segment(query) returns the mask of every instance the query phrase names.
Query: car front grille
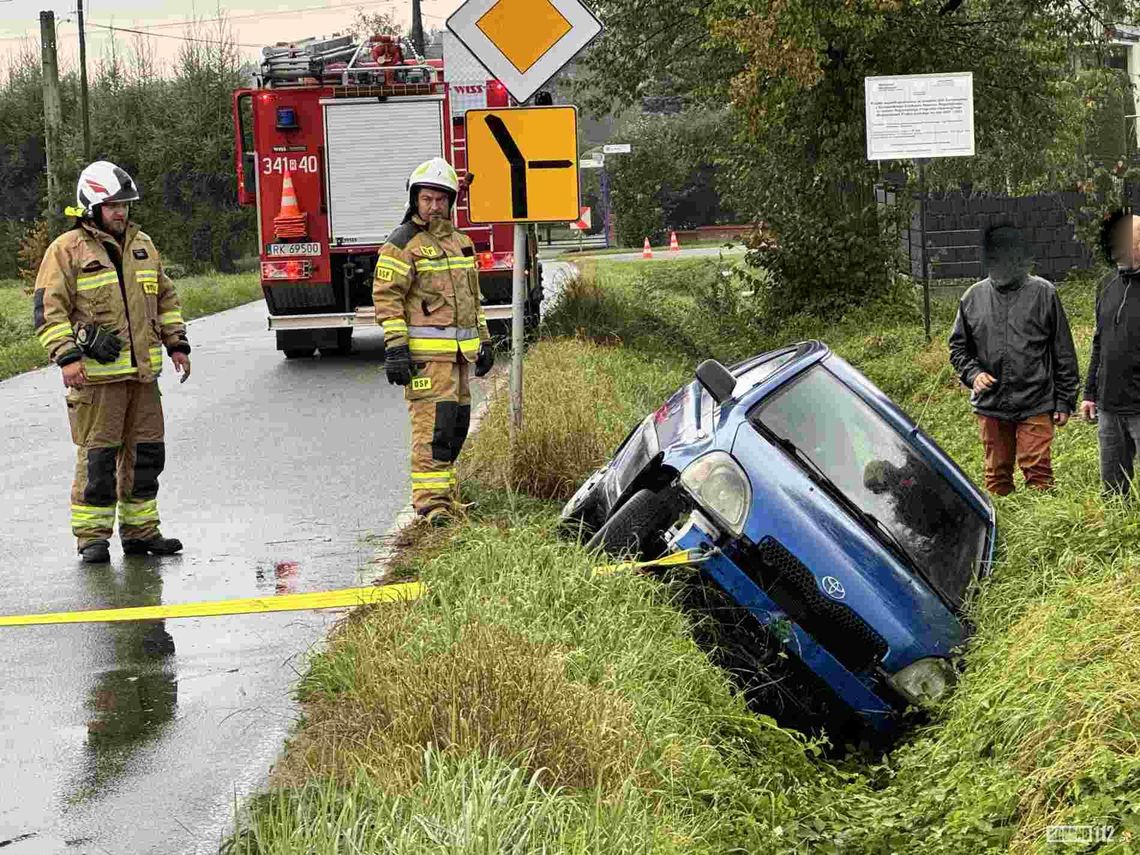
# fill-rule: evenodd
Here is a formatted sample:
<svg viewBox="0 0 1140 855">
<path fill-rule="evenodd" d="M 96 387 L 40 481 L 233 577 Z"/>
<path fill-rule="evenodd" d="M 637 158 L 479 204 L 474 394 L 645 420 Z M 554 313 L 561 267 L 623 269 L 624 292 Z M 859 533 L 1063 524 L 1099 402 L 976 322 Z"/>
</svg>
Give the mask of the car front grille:
<svg viewBox="0 0 1140 855">
<path fill-rule="evenodd" d="M 747 551 L 737 563 L 751 579 L 767 593 L 787 614 L 789 618 L 799 625 L 850 671 L 859 672 L 869 669 L 886 655 L 888 646 L 884 638 L 850 607 L 823 594 L 810 570 L 777 540 L 769 536 Z"/>
</svg>

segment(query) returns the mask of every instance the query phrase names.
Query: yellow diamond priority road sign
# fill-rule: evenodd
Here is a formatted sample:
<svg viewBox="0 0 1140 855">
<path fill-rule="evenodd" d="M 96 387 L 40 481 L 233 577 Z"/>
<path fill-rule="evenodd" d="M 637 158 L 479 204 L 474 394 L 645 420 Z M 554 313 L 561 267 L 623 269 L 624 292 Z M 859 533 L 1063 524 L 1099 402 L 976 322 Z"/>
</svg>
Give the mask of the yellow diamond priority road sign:
<svg viewBox="0 0 1140 855">
<path fill-rule="evenodd" d="M 601 32 L 602 24 L 580 0 L 467 0 L 447 21 L 447 26 L 496 79 L 500 80 L 515 99 L 523 103 L 554 76 Z"/>
<path fill-rule="evenodd" d="M 474 223 L 537 222 L 568 222 L 577 218 L 580 211 L 576 108 L 559 106 L 469 110 L 466 114 L 466 137 L 468 168 L 474 179 L 468 191 L 469 220 Z"/>
</svg>

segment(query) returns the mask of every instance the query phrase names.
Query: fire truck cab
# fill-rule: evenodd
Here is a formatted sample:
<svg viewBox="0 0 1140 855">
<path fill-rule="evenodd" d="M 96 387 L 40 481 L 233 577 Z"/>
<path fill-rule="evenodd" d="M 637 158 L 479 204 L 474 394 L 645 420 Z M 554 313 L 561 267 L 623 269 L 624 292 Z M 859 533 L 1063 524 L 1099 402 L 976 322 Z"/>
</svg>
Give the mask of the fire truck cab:
<svg viewBox="0 0 1140 855">
<path fill-rule="evenodd" d="M 232 93 L 239 204 L 257 206 L 261 284 L 278 347 L 289 359 L 350 350 L 353 328 L 375 325 L 371 283 L 379 249 L 402 220 L 407 206 L 406 179 L 418 164 L 436 155 L 448 159 L 463 180 L 466 173 L 464 112 L 470 108 L 510 106 L 511 100 L 504 87 L 464 55 L 454 63 L 464 72 L 449 77 L 445 72 L 451 54 L 463 46 L 448 40 L 443 61 L 417 57 L 410 43 L 395 36 L 380 35 L 358 41 L 348 36 L 265 47 L 256 85 Z M 472 225 L 469 220 L 465 190 L 456 202 L 456 223 L 475 243 L 484 307 L 494 336 L 509 331 L 514 258 L 512 225 Z M 537 325 L 543 293 L 534 234 L 527 242 L 527 326 Z"/>
</svg>

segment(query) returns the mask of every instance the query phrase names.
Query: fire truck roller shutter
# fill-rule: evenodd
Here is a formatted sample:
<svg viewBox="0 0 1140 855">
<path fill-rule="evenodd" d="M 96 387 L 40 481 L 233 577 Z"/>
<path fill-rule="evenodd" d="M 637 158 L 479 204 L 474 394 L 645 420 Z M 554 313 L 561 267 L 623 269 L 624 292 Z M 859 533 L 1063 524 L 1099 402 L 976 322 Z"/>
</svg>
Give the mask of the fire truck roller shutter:
<svg viewBox="0 0 1140 855">
<path fill-rule="evenodd" d="M 423 161 L 444 155 L 443 99 L 439 95 L 385 101 L 345 99 L 324 102 L 328 179 L 329 219 L 332 244 L 342 243 L 350 246 L 382 244 L 390 231 L 402 222 L 407 202 L 406 177 Z"/>
</svg>

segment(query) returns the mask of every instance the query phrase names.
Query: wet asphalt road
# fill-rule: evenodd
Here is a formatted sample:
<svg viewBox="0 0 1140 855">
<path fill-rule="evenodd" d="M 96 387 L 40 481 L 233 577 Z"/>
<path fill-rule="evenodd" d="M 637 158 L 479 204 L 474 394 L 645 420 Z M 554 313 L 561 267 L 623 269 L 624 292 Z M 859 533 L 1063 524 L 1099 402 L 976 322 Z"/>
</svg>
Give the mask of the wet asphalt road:
<svg viewBox="0 0 1140 855">
<path fill-rule="evenodd" d="M 401 392 L 384 381 L 380 331 L 357 332 L 352 357 L 287 361 L 275 349 L 261 302 L 190 323 L 194 376 L 181 386 L 168 363 L 161 379 L 167 428 L 167 460 L 159 498 L 164 533 L 184 540 L 186 551 L 177 557 L 124 558 L 113 539 L 111 566 L 88 569 L 77 563 L 69 527 L 69 492 L 74 456 L 58 369 L 49 368 L 0 382 L 0 494 L 5 497 L 0 533 L 0 614 L 15 614 L 185 602 L 333 589 L 371 582 L 377 573 L 370 536 L 388 533 L 408 499 L 408 424 Z M 289 695 L 312 647 L 320 643 L 338 615 L 325 612 L 218 617 L 130 623 L 0 629 L 0 846 L 6 855 L 53 853 L 209 853 L 233 827 L 233 804 L 262 785 L 298 712 Z M 548 294 L 568 267 L 548 264 Z"/>
</svg>

